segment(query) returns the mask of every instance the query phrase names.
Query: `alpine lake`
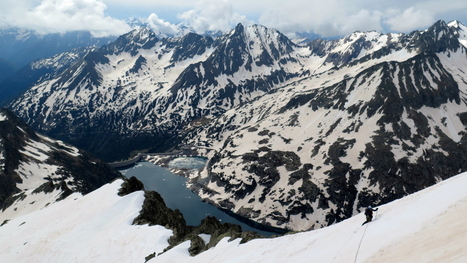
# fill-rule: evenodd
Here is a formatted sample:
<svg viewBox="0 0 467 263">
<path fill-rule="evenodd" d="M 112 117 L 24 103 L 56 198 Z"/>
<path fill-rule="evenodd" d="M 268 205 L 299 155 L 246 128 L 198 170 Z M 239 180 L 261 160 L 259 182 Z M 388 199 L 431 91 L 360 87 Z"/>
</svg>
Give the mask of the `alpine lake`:
<svg viewBox="0 0 467 263">
<path fill-rule="evenodd" d="M 229 211 L 222 210 L 202 201 L 200 197 L 186 187 L 187 178 L 175 174 L 169 169 L 200 170 L 206 165 L 206 159 L 199 157 L 179 157 L 169 161 L 165 167 L 157 165 L 152 162 L 145 161 L 139 162 L 130 167 L 119 171 L 128 178 L 134 176 L 144 184 L 145 190 L 152 190 L 158 192 L 162 197 L 168 207 L 174 210 L 177 209 L 182 213 L 186 221 L 187 225 L 198 226 L 206 216 L 214 216 L 222 223 L 231 223 L 240 225 L 243 231 L 253 231 L 267 237 L 284 233 L 287 231 L 262 225 L 248 219 L 240 217 Z"/>
</svg>

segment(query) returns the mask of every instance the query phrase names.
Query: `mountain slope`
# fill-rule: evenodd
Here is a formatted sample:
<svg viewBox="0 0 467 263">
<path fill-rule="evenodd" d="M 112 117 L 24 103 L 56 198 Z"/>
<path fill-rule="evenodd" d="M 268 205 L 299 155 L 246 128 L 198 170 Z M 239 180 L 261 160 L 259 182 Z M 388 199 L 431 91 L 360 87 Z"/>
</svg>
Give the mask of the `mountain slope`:
<svg viewBox="0 0 467 263">
<path fill-rule="evenodd" d="M 9 77 L 4 80 L 0 81 L 0 107 L 4 106 L 14 99 L 22 94 L 32 86 L 39 82 L 42 82 L 55 77 L 66 69 L 71 66 L 78 60 L 94 48 L 78 48 L 52 56 L 52 57 L 35 61 L 30 63 L 22 68 L 13 73 L 11 73 Z"/>
<path fill-rule="evenodd" d="M 83 196 L 77 192 L 63 200 L 47 207 L 11 220 L 0 227 L 2 248 L 0 259 L 5 262 L 20 262 L 24 261 L 37 262 L 88 262 L 97 261 L 116 262 L 120 261 L 131 262 L 144 262 L 144 258 L 154 251 L 160 252 L 169 245 L 167 241 L 171 235 L 171 231 L 161 226 L 152 226 L 144 225 L 132 226 L 131 222 L 138 214 L 144 199 L 142 191 L 127 195 L 123 198 L 117 195 L 118 190 L 123 180 L 118 180 L 113 183 L 102 187 L 98 190 Z"/>
<path fill-rule="evenodd" d="M 193 258 L 189 257 L 183 250 L 189 245 L 188 242 L 148 262 L 283 262 L 287 261 L 300 262 L 316 261 L 321 262 L 463 262 L 467 259 L 467 255 L 462 252 L 467 240 L 463 233 L 466 229 L 465 222 L 467 203 L 467 198 L 464 190 L 467 185 L 467 173 L 449 179 L 429 188 L 379 207 L 375 220 L 364 226 L 360 226 L 365 219 L 363 213 L 332 226 L 317 230 L 284 236 L 272 239 L 257 239 L 241 245 L 236 241 L 228 242 L 227 238 L 216 247 Z"/>
<path fill-rule="evenodd" d="M 15 69 L 13 65 L 12 65 L 6 61 L 4 59 L 0 58 L 0 82 L 1 82 L 15 72 Z"/>
<path fill-rule="evenodd" d="M 104 184 L 120 176 L 118 172 L 102 162 L 92 157 L 88 154 L 62 142 L 37 134 L 9 111 L 2 109 L 0 114 L 0 204 L 3 210 L 2 215 L 4 219 L 30 212 L 30 203 L 41 202 L 37 206 L 41 208 L 62 199 L 75 192 L 86 194 L 98 188 Z"/>
</svg>

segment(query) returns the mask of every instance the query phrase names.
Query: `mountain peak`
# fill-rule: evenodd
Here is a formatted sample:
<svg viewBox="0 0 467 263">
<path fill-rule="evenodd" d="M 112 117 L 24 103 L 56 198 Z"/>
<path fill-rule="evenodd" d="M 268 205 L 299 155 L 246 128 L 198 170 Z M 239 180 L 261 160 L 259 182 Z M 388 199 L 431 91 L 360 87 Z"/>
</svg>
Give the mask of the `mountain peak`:
<svg viewBox="0 0 467 263">
<path fill-rule="evenodd" d="M 155 43 L 159 41 L 156 35 L 153 31 L 146 27 L 140 27 L 132 31 L 121 36 L 115 41 L 107 45 L 102 47 L 102 51 L 106 53 L 112 53 L 117 54 L 123 52 L 129 52 L 132 56 L 136 55 L 138 48 L 148 49 L 154 46 Z"/>
<path fill-rule="evenodd" d="M 238 35 L 243 33 L 245 29 L 246 28 L 242 25 L 244 24 L 238 23 L 236 27 L 230 32 L 230 36 Z"/>
<path fill-rule="evenodd" d="M 450 27 L 457 28 L 465 27 L 465 25 L 461 23 L 461 22 L 457 20 L 454 20 L 448 23 L 449 28 Z"/>
<path fill-rule="evenodd" d="M 148 41 L 152 40 L 157 39 L 156 34 L 150 29 L 146 27 L 142 26 L 140 27 L 135 29 L 124 35 L 123 36 L 127 39 L 131 39 L 131 41 L 142 44 Z"/>
<path fill-rule="evenodd" d="M 235 26 L 235 30 L 239 30 L 240 31 L 244 30 L 244 27 L 242 23 L 238 23 L 236 27 Z"/>
<path fill-rule="evenodd" d="M 433 24 L 432 27 L 448 27 L 448 24 L 443 20 L 439 20 Z"/>
<path fill-rule="evenodd" d="M 445 21 L 439 20 L 424 32 L 421 36 L 421 38 L 425 44 L 421 46 L 423 51 L 439 52 L 443 52 L 449 50 L 457 50 L 461 45 L 458 33 L 459 29 L 448 25 Z M 460 25 L 458 22 L 457 24 L 459 27 Z"/>
</svg>

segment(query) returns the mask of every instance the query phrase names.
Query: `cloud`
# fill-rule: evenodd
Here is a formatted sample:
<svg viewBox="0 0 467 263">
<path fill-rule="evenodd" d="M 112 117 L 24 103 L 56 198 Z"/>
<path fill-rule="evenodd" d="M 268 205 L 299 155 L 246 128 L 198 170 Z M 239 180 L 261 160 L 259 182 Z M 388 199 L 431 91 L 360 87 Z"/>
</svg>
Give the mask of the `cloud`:
<svg viewBox="0 0 467 263">
<path fill-rule="evenodd" d="M 420 9 L 416 10 L 413 6 L 401 12 L 400 10 L 394 9 L 388 11 L 388 17 L 390 18 L 385 19 L 385 22 L 389 27 L 391 31 L 396 31 L 405 32 L 416 29 L 426 27 L 432 24 L 435 20 L 434 16 L 431 11 Z"/>
<path fill-rule="evenodd" d="M 328 0 L 324 1 L 319 0 L 289 0 L 269 6 L 261 15 L 259 19 L 260 23 L 270 27 L 273 27 L 287 34 L 299 31 L 312 31 L 324 37 L 328 37 L 348 34 L 358 30 L 362 31 L 375 30 L 381 31 L 383 28 L 381 21 L 383 13 L 376 9 L 371 9 L 370 3 L 366 4 L 367 0 L 351 1 Z"/>
<path fill-rule="evenodd" d="M 5 0 L 8 2 L 0 12 L 0 24 L 4 27 L 16 27 L 30 29 L 34 30 L 40 33 L 54 33 L 59 32 L 89 30 L 94 36 L 120 35 L 130 30 L 129 26 L 123 21 L 106 16 L 104 13 L 106 6 L 101 0 L 44 0 L 40 1 L 16 0 Z"/>
<path fill-rule="evenodd" d="M 175 34 L 175 24 L 181 23 L 190 27 L 199 33 L 218 30 L 225 31 L 231 30 L 238 23 L 249 25 L 256 23 L 277 29 L 286 34 L 302 31 L 314 32 L 324 37 L 330 37 L 346 35 L 356 31 L 408 32 L 429 26 L 438 19 L 451 20 L 455 19 L 467 23 L 467 2 L 463 0 L 390 0 L 286 0 L 204 0 L 198 1 L 186 0 L 41 0 L 0 0 L 2 4 L 0 11 L 0 29 L 13 26 L 34 29 L 40 32 L 61 32 L 73 30 L 90 30 L 96 35 L 119 35 L 129 30 L 128 26 L 121 20 L 116 19 L 105 12 L 115 11 L 114 16 L 122 18 L 130 17 L 145 17 L 152 28 L 164 34 Z"/>
<path fill-rule="evenodd" d="M 184 21 L 184 23 L 193 28 L 197 32 L 202 33 L 208 31 L 215 31 L 219 30 L 223 31 L 227 31 L 233 28 L 236 24 L 241 23 L 248 25 L 252 24 L 253 22 L 249 20 L 245 16 L 233 11 L 233 6 L 226 0 L 204 0 L 197 2 L 197 3 L 195 8 L 184 12 L 178 15 L 178 18 Z"/>
<path fill-rule="evenodd" d="M 259 23 L 279 30 L 286 34 L 299 31 L 311 31 L 319 34 L 324 37 L 330 37 L 350 34 L 356 31 L 369 31 L 374 30 L 384 32 L 394 31 L 405 32 L 431 26 L 437 19 L 457 19 L 461 21 L 467 21 L 467 2 L 463 0 L 448 0 L 444 1 L 432 0 L 415 0 L 411 1 L 403 0 L 356 0 L 352 1 L 344 0 L 289 0 L 265 4 L 259 16 Z"/>
<path fill-rule="evenodd" d="M 154 31 L 159 34 L 170 35 L 175 35 L 180 32 L 179 31 L 179 27 L 178 26 L 171 23 L 167 22 L 162 19 L 161 19 L 154 13 L 153 13 L 147 18 L 147 22 L 150 28 Z"/>
<path fill-rule="evenodd" d="M 105 2 L 109 5 L 128 6 L 128 7 L 132 6 L 149 8 L 154 7 L 158 7 L 162 6 L 165 7 L 169 7 L 182 8 L 191 7 L 195 4 L 193 0 L 174 0 L 170 1 L 164 0 L 134 0 L 130 1 L 126 0 L 105 0 Z"/>
</svg>

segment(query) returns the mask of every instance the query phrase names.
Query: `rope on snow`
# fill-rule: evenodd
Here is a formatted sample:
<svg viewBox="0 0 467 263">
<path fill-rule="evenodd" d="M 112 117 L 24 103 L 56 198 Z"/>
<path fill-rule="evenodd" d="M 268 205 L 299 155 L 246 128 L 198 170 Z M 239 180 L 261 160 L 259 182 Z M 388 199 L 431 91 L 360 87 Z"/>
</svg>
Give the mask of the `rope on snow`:
<svg viewBox="0 0 467 263">
<path fill-rule="evenodd" d="M 365 235 L 366 231 L 368 227 L 368 224 L 366 224 L 364 232 L 359 243 L 355 257 L 354 262 L 355 263 L 356 263 L 358 255 L 361 245 L 363 239 Z"/>
<path fill-rule="evenodd" d="M 362 242 L 365 235 L 367 229 L 370 222 L 366 224 L 364 232 L 359 243 L 355 257 L 354 262 L 355 263 L 356 263 L 358 255 L 361 245 Z M 376 219 L 378 211 L 377 209 L 376 211 L 375 215 L 375 219 Z"/>
</svg>

